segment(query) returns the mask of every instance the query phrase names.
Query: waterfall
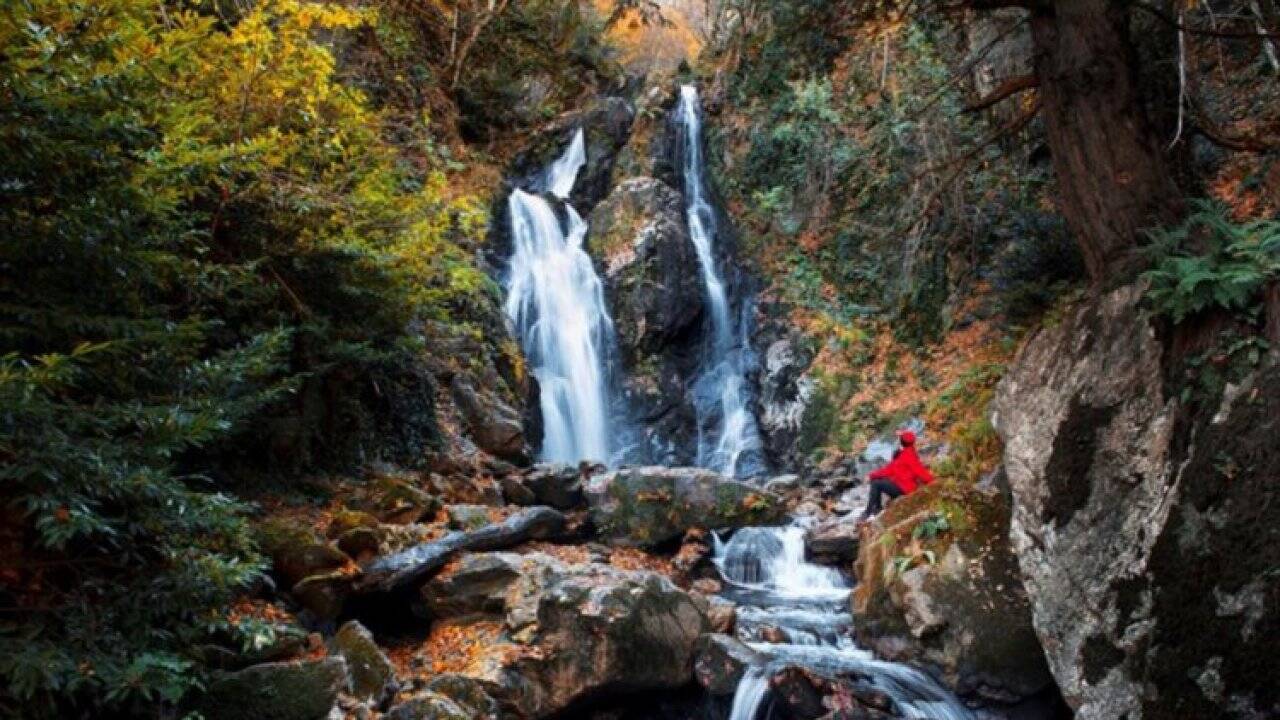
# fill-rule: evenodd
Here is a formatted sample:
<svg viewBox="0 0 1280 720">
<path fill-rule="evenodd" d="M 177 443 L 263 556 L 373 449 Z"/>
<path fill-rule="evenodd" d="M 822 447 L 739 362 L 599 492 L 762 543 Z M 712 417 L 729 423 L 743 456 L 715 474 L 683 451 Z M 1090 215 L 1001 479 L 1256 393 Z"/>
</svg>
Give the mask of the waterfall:
<svg viewBox="0 0 1280 720">
<path fill-rule="evenodd" d="M 708 200 L 703 175 L 700 105 L 695 86 L 681 86 L 681 97 L 675 114 L 683 135 L 683 176 L 688 230 L 698 258 L 710 316 L 711 333 L 701 375 L 695 383 L 695 405 L 699 425 L 698 463 L 734 477 L 744 470 L 742 462 L 745 455 L 761 449 L 756 420 L 748 405 L 744 377 L 745 363 L 749 352 L 741 325 L 732 321 L 724 280 L 717 266 L 713 249 L 717 229 L 715 212 Z"/>
<path fill-rule="evenodd" d="M 768 677 L 788 666 L 803 666 L 820 675 L 858 677 L 893 700 L 897 717 L 943 720 L 969 720 L 973 715 L 953 694 L 928 675 L 905 665 L 878 660 L 868 651 L 858 647 L 851 637 L 852 618 L 848 602 L 850 584 L 839 571 L 804 561 L 805 524 L 798 522 L 786 527 L 757 527 L 740 529 L 726 542 L 714 535 L 715 562 L 725 583 L 724 595 L 738 604 L 737 634 L 765 657 L 764 663 L 746 670 L 734 696 L 730 720 L 755 720 L 768 694 Z M 786 642 L 762 642 L 765 627 L 780 631 Z"/>
<path fill-rule="evenodd" d="M 605 361 L 612 336 L 612 323 L 605 302 L 602 284 L 583 245 L 588 225 L 568 202 L 560 203 L 565 217 L 563 223 L 550 199 L 517 188 L 507 200 L 513 241 L 505 309 L 514 326 L 538 386 L 544 433 L 541 455 L 544 460 L 575 463 L 581 460 L 608 461 L 610 457 Z M 578 173 L 586 160 L 583 131 L 578 128 L 565 152 L 544 172 L 544 185 L 554 197 L 564 200 L 570 194 Z"/>
</svg>

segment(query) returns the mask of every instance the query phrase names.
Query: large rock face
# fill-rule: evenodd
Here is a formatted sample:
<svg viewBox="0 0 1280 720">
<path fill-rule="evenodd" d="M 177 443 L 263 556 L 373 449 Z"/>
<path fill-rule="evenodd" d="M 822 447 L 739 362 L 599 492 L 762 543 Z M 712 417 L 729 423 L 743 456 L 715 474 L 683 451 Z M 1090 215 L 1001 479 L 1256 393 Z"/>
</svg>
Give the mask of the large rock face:
<svg viewBox="0 0 1280 720">
<path fill-rule="evenodd" d="M 804 446 L 803 430 L 812 410 L 817 383 L 808 372 L 815 356 L 812 339 L 789 324 L 784 308 L 775 303 L 762 303 L 757 314 L 762 317 L 752 338 L 752 343 L 761 360 L 756 370 L 755 384 L 759 387 L 756 409 L 762 439 L 768 460 L 773 467 L 794 469 L 802 465 L 805 453 L 811 449 Z"/>
<path fill-rule="evenodd" d="M 1035 625 L 1062 693 L 1081 718 L 1270 717 L 1280 715 L 1275 638 L 1280 636 L 1280 585 L 1273 574 L 1280 563 L 1280 503 L 1276 482 L 1280 468 L 1280 362 L 1266 357 L 1245 381 L 1187 406 L 1179 399 L 1183 389 L 1170 381 L 1171 350 L 1159 341 L 1147 314 L 1140 308 L 1141 288 L 1129 285 L 1077 309 L 1059 325 L 1042 330 L 1026 344 L 999 388 L 994 421 L 1005 442 L 1005 460 L 1014 501 L 1011 535 L 1034 610 Z"/>
<path fill-rule="evenodd" d="M 693 598 L 657 573 L 625 571 L 603 564 L 569 564 L 540 553 L 472 555 L 449 567 L 423 590 L 432 606 L 464 618 L 485 612 L 502 619 L 502 636 L 483 650 L 487 655 L 470 663 L 464 674 L 478 682 L 505 707 L 511 718 L 542 718 L 561 712 L 581 699 L 606 693 L 679 688 L 691 681 L 696 642 L 710 628 L 705 615 Z"/>
<path fill-rule="evenodd" d="M 617 545 L 654 546 L 678 540 L 691 528 L 709 529 L 776 524 L 785 517 L 785 507 L 779 497 L 747 483 L 732 480 L 710 470 L 695 468 L 642 467 L 619 470 L 592 478 L 586 489 L 591 516 L 602 536 Z"/>
<path fill-rule="evenodd" d="M 696 415 L 685 386 L 698 369 L 697 353 L 703 318 L 704 295 L 696 252 L 687 232 L 682 196 L 668 185 L 651 177 L 636 177 L 622 181 L 591 215 L 591 250 L 602 267 L 607 296 L 615 328 L 625 384 L 623 390 L 629 413 L 643 433 L 643 460 L 668 464 L 691 464 L 696 454 Z"/>
</svg>

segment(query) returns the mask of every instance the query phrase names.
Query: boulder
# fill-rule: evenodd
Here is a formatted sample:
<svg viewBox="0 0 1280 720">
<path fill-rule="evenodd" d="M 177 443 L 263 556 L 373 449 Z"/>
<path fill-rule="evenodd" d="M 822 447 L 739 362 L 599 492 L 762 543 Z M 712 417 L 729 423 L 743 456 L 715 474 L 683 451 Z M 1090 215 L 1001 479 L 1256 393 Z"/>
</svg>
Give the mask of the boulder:
<svg viewBox="0 0 1280 720">
<path fill-rule="evenodd" d="M 510 474 L 503 478 L 503 492 L 509 502 L 520 505 L 546 505 L 562 511 L 568 511 L 582 508 L 585 503 L 582 487 L 582 470 L 571 465 L 560 463 L 540 463 L 521 474 Z"/>
<path fill-rule="evenodd" d="M 602 536 L 614 544 L 636 546 L 652 546 L 679 540 L 689 528 L 713 529 L 780 523 L 785 516 L 785 508 L 778 497 L 747 483 L 730 479 L 712 471 L 699 468 L 640 467 L 615 471 L 592 478 L 587 487 L 587 498 L 591 516 Z"/>
<path fill-rule="evenodd" d="M 423 587 L 422 594 L 428 608 L 436 617 L 451 617 L 479 613 L 499 613 L 504 611 L 507 591 L 520 576 L 522 561 L 520 556 L 508 553 L 478 553 L 463 555 L 456 563 L 452 563 Z"/>
<path fill-rule="evenodd" d="M 873 525 L 873 535 L 859 545 L 855 574 L 859 580 L 851 599 L 856 633 L 860 643 L 885 659 L 937 667 L 945 680 L 962 696 L 976 696 L 988 702 L 1013 703 L 1032 696 L 1053 684 L 1031 621 L 1031 612 L 1007 538 L 1008 506 L 999 495 L 934 485 L 892 504 Z M 941 507 L 964 516 L 931 539 L 920 531 L 940 517 Z"/>
<path fill-rule="evenodd" d="M 731 636 L 722 634 L 707 634 L 700 638 L 695 652 L 694 671 L 695 679 L 709 694 L 722 696 L 733 694 L 748 668 L 763 665 L 765 657 L 742 642 Z"/>
<path fill-rule="evenodd" d="M 1081 719 L 1197 717 L 1238 718 L 1280 716 L 1280 662 L 1273 648 L 1280 633 L 1280 589 L 1273 572 L 1280 564 L 1280 484 L 1280 360 L 1274 352 L 1249 358 L 1220 350 L 1231 342 L 1232 322 L 1204 313 L 1173 329 L 1147 313 L 1142 285 L 1130 285 L 1087 299 L 1026 341 L 997 389 L 992 421 L 1004 442 L 1004 460 L 1013 501 L 1011 536 L 1047 659 L 1063 695 Z M 1221 357 L 1221 368 L 1199 363 L 1204 357 Z"/>
<path fill-rule="evenodd" d="M 512 407 L 496 393 L 480 390 L 463 374 L 455 375 L 450 386 L 453 398 L 471 437 L 479 448 L 498 457 L 518 461 L 526 461 L 527 455 L 523 419 L 520 411 Z"/>
<path fill-rule="evenodd" d="M 400 525 L 411 524 L 432 518 L 441 507 L 439 499 L 418 487 L 413 476 L 378 475 L 374 477 L 345 500 L 347 511 L 374 516 L 379 522 Z"/>
<path fill-rule="evenodd" d="M 805 537 L 806 555 L 814 562 L 832 565 L 846 565 L 853 562 L 858 555 L 859 537 L 856 515 L 851 514 L 844 516 L 828 519 L 817 524 L 808 531 Z"/>
<path fill-rule="evenodd" d="M 215 673 L 193 708 L 208 720 L 321 720 L 327 716 L 347 684 L 347 666 L 342 657 L 325 657 L 314 660 L 264 663 L 231 673 Z"/>
<path fill-rule="evenodd" d="M 470 567 L 502 566 L 518 573 L 507 581 L 500 608 L 493 594 L 474 606 L 490 613 L 489 618 L 501 617 L 502 637 L 486 643 L 460 673 L 518 718 L 543 718 L 559 713 L 576 702 L 606 692 L 631 692 L 679 688 L 691 679 L 695 643 L 707 630 L 707 620 L 694 598 L 658 574 L 645 571 L 627 571 L 596 563 L 566 564 L 543 553 L 520 555 L 495 552 L 496 562 L 477 555 Z M 458 622 L 494 623 L 472 617 Z"/>
<path fill-rule="evenodd" d="M 537 506 L 520 510 L 499 523 L 474 530 L 452 532 L 441 539 L 417 545 L 392 555 L 380 557 L 365 566 L 362 578 L 355 585 L 355 590 L 388 592 L 422 580 L 441 568 L 459 552 L 466 550 L 492 550 L 512 547 L 533 539 L 544 539 L 555 536 L 565 526 L 565 516 L 550 507 Z"/>
<path fill-rule="evenodd" d="M 350 558 L 338 548 L 322 539 L 314 532 L 291 521 L 276 519 L 262 524 L 258 531 L 259 544 L 265 554 L 271 558 L 274 572 L 282 579 L 285 587 L 290 587 L 310 576 L 322 574 L 339 569 L 351 562 Z"/>
<path fill-rule="evenodd" d="M 371 633 L 357 621 L 349 621 L 340 627 L 329 643 L 331 652 L 342 656 L 346 661 L 350 679 L 350 692 L 353 696 L 379 704 L 394 695 L 399 686 L 394 666 L 376 643 Z"/>
<path fill-rule="evenodd" d="M 337 619 L 344 609 L 346 600 L 350 594 L 355 577 L 352 573 L 341 570 L 314 575 L 304 579 L 292 587 L 290 592 L 300 605 L 310 612 L 315 620 L 329 627 Z"/>
<path fill-rule="evenodd" d="M 733 602 L 717 596 L 709 596 L 709 606 L 707 610 L 708 621 L 713 632 L 732 635 L 735 631 L 737 620 L 737 606 Z"/>
</svg>

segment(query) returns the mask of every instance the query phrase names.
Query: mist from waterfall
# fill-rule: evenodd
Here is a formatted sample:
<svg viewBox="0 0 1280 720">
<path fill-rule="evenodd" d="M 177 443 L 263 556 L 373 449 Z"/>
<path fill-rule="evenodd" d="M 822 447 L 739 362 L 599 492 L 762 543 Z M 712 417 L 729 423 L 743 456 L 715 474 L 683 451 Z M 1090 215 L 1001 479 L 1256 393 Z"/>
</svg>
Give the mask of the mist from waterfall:
<svg viewBox="0 0 1280 720">
<path fill-rule="evenodd" d="M 538 385 L 544 437 L 540 453 L 543 460 L 573 463 L 583 460 L 607 462 L 610 458 L 610 434 L 605 360 L 614 334 L 601 282 L 583 245 L 588 225 L 568 202 L 557 203 L 564 214 L 563 221 L 551 199 L 516 188 L 507 200 L 513 243 L 505 307 Z M 563 154 L 544 171 L 544 185 L 552 196 L 566 200 L 586 159 L 583 131 L 578 129 Z"/>
<path fill-rule="evenodd" d="M 724 281 L 716 262 L 713 245 L 717 232 L 715 211 L 708 200 L 703 178 L 704 170 L 701 131 L 700 102 L 694 85 L 681 86 L 676 118 L 682 130 L 682 167 L 688 229 L 698 258 L 710 316 L 711 333 L 702 371 L 694 386 L 699 433 L 697 463 L 731 476 L 742 474 L 748 469 L 743 461 L 751 453 L 758 453 L 761 447 L 756 419 L 749 407 L 744 375 L 749 350 L 746 346 L 742 324 L 733 322 Z"/>
</svg>

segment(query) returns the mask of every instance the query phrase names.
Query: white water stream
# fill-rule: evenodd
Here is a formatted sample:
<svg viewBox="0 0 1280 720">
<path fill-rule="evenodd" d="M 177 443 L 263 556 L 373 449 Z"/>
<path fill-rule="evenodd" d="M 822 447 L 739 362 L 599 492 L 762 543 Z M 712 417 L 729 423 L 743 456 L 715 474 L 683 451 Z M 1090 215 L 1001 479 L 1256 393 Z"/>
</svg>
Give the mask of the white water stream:
<svg viewBox="0 0 1280 720">
<path fill-rule="evenodd" d="M 740 464 L 745 455 L 761 448 L 756 420 L 748 405 L 744 377 L 745 363 L 748 352 L 740 328 L 732 321 L 724 281 L 716 263 L 713 245 L 716 235 L 716 215 L 707 197 L 703 178 L 704 168 L 701 133 L 700 103 L 695 86 L 684 85 L 681 90 L 676 116 L 682 130 L 683 179 L 688 229 L 698 258 L 710 313 L 711 336 L 701 375 L 695 384 L 699 431 L 698 464 L 732 476 L 738 476 L 744 469 Z"/>
<path fill-rule="evenodd" d="M 808 563 L 804 558 L 804 525 L 796 524 L 781 528 L 752 527 L 739 530 L 726 543 L 715 537 L 715 561 L 726 583 L 725 595 L 739 604 L 737 630 L 739 637 L 767 658 L 765 665 L 747 670 L 737 688 L 729 720 L 758 720 L 769 692 L 768 677 L 787 666 L 801 666 L 823 675 L 857 676 L 892 699 L 898 716 L 936 720 L 969 720 L 973 715 L 953 694 L 926 674 L 905 665 L 877 660 L 870 652 L 858 647 L 851 637 L 852 616 L 849 607 L 850 585 L 837 570 Z M 763 642 L 761 635 L 766 626 L 780 631 L 786 642 L 779 643 Z"/>
<path fill-rule="evenodd" d="M 583 460 L 606 462 L 610 459 L 610 435 L 605 368 L 608 344 L 612 337 L 612 324 L 605 301 L 602 284 L 583 245 L 588 226 L 570 203 L 562 202 L 563 223 L 552 203 L 546 197 L 515 189 L 508 200 L 513 243 L 505 309 L 514 326 L 539 387 L 544 433 L 541 456 L 544 460 L 574 463 Z M 583 132 L 579 129 L 562 155 L 545 171 L 545 186 L 556 198 L 567 198 L 586 159 Z"/>
</svg>

